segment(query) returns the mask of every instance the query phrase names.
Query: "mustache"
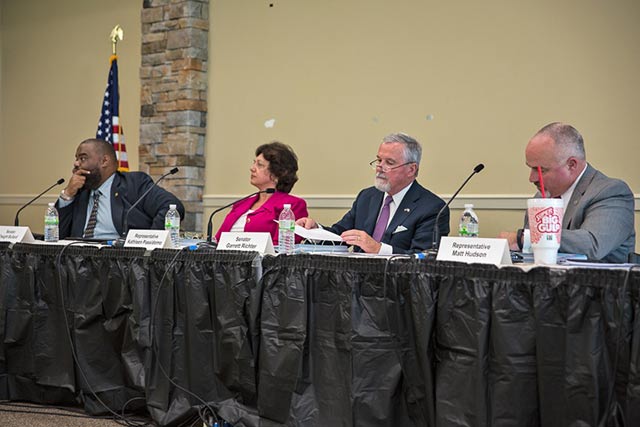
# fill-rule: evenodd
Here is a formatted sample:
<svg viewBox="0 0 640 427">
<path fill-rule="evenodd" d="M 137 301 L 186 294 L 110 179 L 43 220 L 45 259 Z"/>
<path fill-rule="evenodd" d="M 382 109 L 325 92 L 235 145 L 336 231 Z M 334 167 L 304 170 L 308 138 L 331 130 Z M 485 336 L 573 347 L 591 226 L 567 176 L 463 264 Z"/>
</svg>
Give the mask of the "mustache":
<svg viewBox="0 0 640 427">
<path fill-rule="evenodd" d="M 376 173 L 376 178 L 384 179 L 388 179 L 387 178 L 385 174 L 380 172 L 381 173 Z"/>
</svg>

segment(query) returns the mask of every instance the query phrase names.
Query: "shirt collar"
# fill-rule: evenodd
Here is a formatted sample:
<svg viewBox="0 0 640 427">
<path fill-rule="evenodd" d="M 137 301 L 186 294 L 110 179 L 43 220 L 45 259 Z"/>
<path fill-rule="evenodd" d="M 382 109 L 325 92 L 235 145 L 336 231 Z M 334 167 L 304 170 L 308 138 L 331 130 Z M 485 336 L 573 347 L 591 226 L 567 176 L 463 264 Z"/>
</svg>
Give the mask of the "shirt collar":
<svg viewBox="0 0 640 427">
<path fill-rule="evenodd" d="M 565 210 L 567 206 L 578 183 L 581 179 L 585 172 L 587 168 L 587 164 L 585 164 L 584 168 L 580 174 L 570 187 L 569 187 L 561 196 Z"/>
<path fill-rule="evenodd" d="M 114 180 L 115 174 L 112 174 L 101 186 L 94 190 L 92 190 L 91 195 L 95 194 L 96 190 L 100 192 L 102 196 L 111 194 L 110 193 L 111 187 Z"/>
<path fill-rule="evenodd" d="M 415 181 L 413 181 L 401 190 L 392 196 L 395 206 L 399 206 L 403 199 L 406 194 L 413 183 Z M 389 193 L 385 193 L 385 199 L 388 194 Z"/>
</svg>

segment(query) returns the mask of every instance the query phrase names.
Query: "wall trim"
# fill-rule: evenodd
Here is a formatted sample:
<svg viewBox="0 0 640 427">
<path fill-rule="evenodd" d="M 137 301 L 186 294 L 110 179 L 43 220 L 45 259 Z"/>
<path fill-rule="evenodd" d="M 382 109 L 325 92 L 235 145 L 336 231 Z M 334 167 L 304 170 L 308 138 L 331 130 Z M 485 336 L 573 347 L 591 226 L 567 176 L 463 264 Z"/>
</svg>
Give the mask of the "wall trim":
<svg viewBox="0 0 640 427">
<path fill-rule="evenodd" d="M 453 209 L 462 209 L 465 203 L 473 203 L 476 210 L 523 210 L 526 206 L 526 201 L 532 195 L 514 194 L 469 194 L 458 196 L 451 205 Z M 305 199 L 309 208 L 328 209 L 349 209 L 357 195 L 308 194 L 304 195 L 295 194 Z M 203 205 L 205 209 L 216 208 L 230 203 L 244 196 L 239 194 L 235 195 L 210 194 L 203 196 Z M 14 195 L 8 194 L 0 195 L 0 206 L 9 205 L 22 206 L 36 195 L 18 194 Z M 45 207 L 48 203 L 57 201 L 57 195 L 45 195 L 31 205 Z M 635 211 L 640 213 L 640 194 L 635 194 Z M 450 198 L 451 194 L 440 195 L 445 201 Z"/>
<path fill-rule="evenodd" d="M 463 209 L 465 203 L 470 203 L 474 204 L 474 208 L 480 210 L 521 210 L 526 209 L 526 200 L 531 197 L 531 194 L 470 194 L 466 195 L 460 195 L 452 202 L 451 207 L 454 209 Z M 356 195 L 307 194 L 296 194 L 296 196 L 303 198 L 307 201 L 308 208 L 335 209 L 349 209 L 355 199 Z M 230 203 L 244 196 L 245 195 L 232 195 L 211 194 L 203 196 L 203 204 L 205 208 L 216 208 Z M 640 212 L 640 194 L 635 194 L 635 211 Z M 452 194 L 445 194 L 440 196 L 445 200 L 449 200 Z"/>
</svg>

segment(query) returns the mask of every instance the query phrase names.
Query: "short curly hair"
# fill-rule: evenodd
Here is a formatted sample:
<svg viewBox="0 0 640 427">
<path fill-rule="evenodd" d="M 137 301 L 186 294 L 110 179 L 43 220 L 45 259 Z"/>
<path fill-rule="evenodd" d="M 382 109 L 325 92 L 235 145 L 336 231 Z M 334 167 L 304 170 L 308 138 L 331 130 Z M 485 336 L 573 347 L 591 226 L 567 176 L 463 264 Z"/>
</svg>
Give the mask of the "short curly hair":
<svg viewBox="0 0 640 427">
<path fill-rule="evenodd" d="M 269 143 L 260 145 L 255 152 L 256 157 L 261 154 L 269 163 L 269 171 L 276 179 L 276 190 L 287 193 L 291 191 L 294 185 L 298 180 L 297 174 L 298 168 L 298 160 L 296 155 L 292 148 L 288 145 L 278 141 L 274 141 Z"/>
</svg>

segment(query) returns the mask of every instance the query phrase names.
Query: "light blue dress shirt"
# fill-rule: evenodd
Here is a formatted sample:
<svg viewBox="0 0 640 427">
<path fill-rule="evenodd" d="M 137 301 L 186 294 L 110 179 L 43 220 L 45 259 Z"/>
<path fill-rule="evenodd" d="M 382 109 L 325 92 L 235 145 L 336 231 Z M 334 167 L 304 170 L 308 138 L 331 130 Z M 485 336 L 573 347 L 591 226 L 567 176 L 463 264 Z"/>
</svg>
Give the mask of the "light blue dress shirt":
<svg viewBox="0 0 640 427">
<path fill-rule="evenodd" d="M 111 187 L 114 180 L 115 174 L 112 174 L 99 188 L 90 192 L 89 199 L 87 206 L 86 218 L 84 228 L 85 230 L 89 219 L 93 205 L 94 193 L 98 190 L 101 194 L 99 200 L 97 219 L 93 238 L 98 239 L 116 239 L 120 237 L 114 225 L 111 213 Z M 59 207 L 66 207 L 74 201 L 65 201 L 59 198 Z"/>
</svg>

